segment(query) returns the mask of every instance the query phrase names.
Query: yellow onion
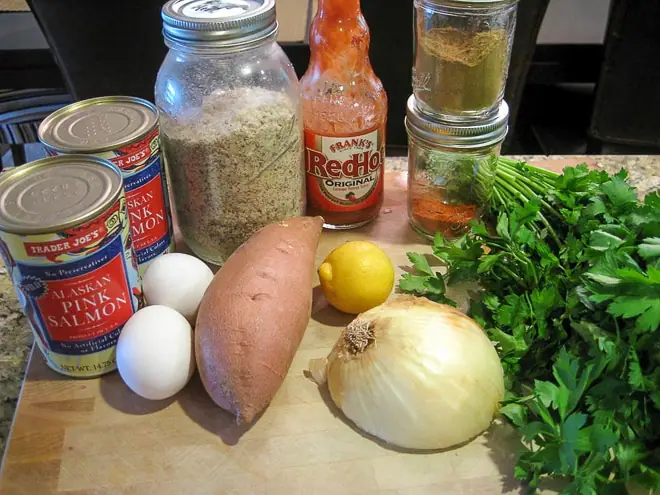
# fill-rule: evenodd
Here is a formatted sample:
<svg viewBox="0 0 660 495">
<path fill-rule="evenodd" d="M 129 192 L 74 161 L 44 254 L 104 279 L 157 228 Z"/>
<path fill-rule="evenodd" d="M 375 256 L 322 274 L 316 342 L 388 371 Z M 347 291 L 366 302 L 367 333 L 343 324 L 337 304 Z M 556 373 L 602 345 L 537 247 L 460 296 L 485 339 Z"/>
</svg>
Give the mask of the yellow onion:
<svg viewBox="0 0 660 495">
<path fill-rule="evenodd" d="M 326 381 L 333 401 L 360 429 L 393 445 L 409 449 L 443 449 L 469 441 L 488 428 L 503 398 L 504 391 L 503 370 L 497 353 L 489 339 L 478 324 L 456 309 L 421 298 L 404 296 L 360 314 L 343 332 L 327 359 L 317 359 L 310 362 L 311 375 L 320 385 Z"/>
</svg>

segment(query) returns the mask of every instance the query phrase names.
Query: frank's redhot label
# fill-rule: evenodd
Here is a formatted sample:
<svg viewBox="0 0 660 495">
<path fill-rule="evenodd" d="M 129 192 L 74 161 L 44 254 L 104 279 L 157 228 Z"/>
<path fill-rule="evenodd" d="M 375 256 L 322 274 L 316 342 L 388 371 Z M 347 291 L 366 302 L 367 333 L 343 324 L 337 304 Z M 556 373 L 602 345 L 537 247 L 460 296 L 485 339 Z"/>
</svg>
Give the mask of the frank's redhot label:
<svg viewBox="0 0 660 495">
<path fill-rule="evenodd" d="M 383 169 L 385 153 L 384 144 L 384 129 L 378 128 L 358 135 L 333 137 L 317 135 L 307 130 L 305 132 L 305 156 L 308 203 L 318 210 L 332 212 L 353 212 L 369 208 L 378 202 L 383 189 Z"/>
</svg>

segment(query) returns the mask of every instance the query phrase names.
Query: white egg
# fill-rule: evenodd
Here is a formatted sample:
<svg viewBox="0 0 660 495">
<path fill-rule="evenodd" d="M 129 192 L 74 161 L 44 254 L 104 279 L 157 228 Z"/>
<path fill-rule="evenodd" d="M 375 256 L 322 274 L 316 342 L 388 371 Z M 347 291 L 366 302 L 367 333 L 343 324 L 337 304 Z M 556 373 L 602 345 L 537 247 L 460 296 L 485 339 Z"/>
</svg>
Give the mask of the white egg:
<svg viewBox="0 0 660 495">
<path fill-rule="evenodd" d="M 118 370 L 123 380 L 130 389 L 142 397 L 153 400 L 161 400 L 172 396 L 179 392 L 188 382 L 195 370 L 195 361 L 193 351 L 193 335 L 190 323 L 180 314 L 167 306 L 157 305 L 143 308 L 133 315 L 125 324 L 118 340 L 116 352 Z"/>
<path fill-rule="evenodd" d="M 161 256 L 152 262 L 143 276 L 143 291 L 148 305 L 162 305 L 170 307 L 184 316 L 194 326 L 198 308 L 205 292 L 212 280 L 214 275 L 211 269 L 201 260 L 192 256 L 181 253 L 170 253 Z"/>
</svg>

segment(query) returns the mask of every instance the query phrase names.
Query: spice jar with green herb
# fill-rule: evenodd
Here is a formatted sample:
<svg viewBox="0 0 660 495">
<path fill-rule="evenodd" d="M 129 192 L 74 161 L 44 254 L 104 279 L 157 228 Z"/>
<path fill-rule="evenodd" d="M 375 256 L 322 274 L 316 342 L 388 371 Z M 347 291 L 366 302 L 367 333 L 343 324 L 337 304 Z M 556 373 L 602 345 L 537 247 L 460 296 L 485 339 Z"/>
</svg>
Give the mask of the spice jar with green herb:
<svg viewBox="0 0 660 495">
<path fill-rule="evenodd" d="M 468 124 L 450 124 L 431 118 L 420 111 L 412 95 L 408 101 L 406 123 L 409 139 L 408 206 L 408 215 L 412 227 L 423 236 L 431 240 L 437 232 L 446 237 L 455 237 L 465 232 L 472 220 L 478 220 L 488 206 L 491 197 L 501 145 L 507 133 L 509 111 L 506 102 L 502 101 L 495 115 L 490 118 Z"/>
<path fill-rule="evenodd" d="M 458 122 L 483 119 L 496 112 L 502 99 L 506 82 L 515 25 L 517 0 L 415 0 L 415 60 L 413 70 L 413 89 L 423 112 L 443 120 Z"/>
</svg>

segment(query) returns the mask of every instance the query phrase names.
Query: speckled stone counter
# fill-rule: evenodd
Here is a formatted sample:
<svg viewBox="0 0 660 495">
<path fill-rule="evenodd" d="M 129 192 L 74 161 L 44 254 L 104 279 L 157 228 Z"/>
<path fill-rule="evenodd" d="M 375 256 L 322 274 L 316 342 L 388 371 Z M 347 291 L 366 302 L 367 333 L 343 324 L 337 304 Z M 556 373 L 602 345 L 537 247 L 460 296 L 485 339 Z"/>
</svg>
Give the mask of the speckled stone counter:
<svg viewBox="0 0 660 495">
<path fill-rule="evenodd" d="M 0 459 L 3 452 L 16 405 L 27 361 L 32 344 L 32 338 L 28 323 L 20 308 L 5 269 L 0 266 Z M 544 159 L 564 160 L 571 165 L 584 162 L 612 173 L 618 172 L 622 167 L 629 171 L 631 183 L 637 187 L 640 197 L 660 187 L 660 156 L 553 156 L 549 157 L 539 156 L 517 156 L 512 158 L 533 162 Z M 387 170 L 407 170 L 407 158 L 389 158 L 386 163 Z"/>
<path fill-rule="evenodd" d="M 0 460 L 3 454 L 6 440 L 14 413 L 23 378 L 25 368 L 33 340 L 28 322 L 19 305 L 10 280 L 6 270 L 0 261 Z"/>
</svg>

